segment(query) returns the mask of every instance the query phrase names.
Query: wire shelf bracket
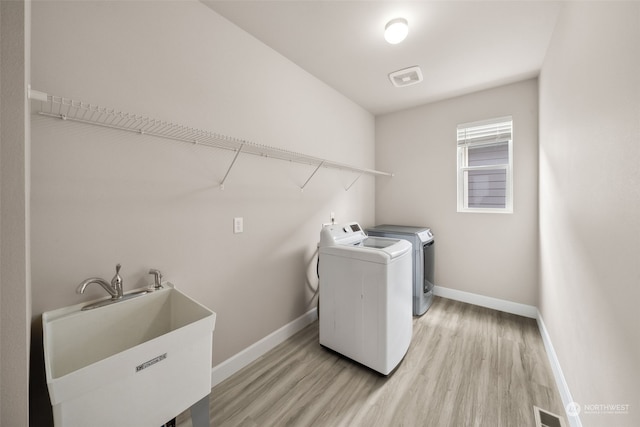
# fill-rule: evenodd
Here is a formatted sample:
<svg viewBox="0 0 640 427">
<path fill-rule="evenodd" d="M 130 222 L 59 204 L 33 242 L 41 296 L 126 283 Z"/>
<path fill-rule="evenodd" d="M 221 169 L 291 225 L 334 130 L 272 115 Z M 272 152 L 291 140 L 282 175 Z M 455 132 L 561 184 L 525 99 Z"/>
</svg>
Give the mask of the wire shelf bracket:
<svg viewBox="0 0 640 427">
<path fill-rule="evenodd" d="M 360 178 L 363 174 L 362 171 L 346 189 L 345 187 L 345 191 L 348 191 Z"/>
<path fill-rule="evenodd" d="M 224 185 L 227 178 L 237 159 L 244 146 L 244 142 L 237 150 L 235 155 L 220 184 L 221 191 L 222 190 L 224 190 Z"/>
<path fill-rule="evenodd" d="M 63 97 L 52 95 L 29 88 L 28 94 L 29 98 L 39 105 L 38 114 L 61 119 L 162 138 L 187 143 L 234 151 L 235 155 L 220 184 L 220 188 L 224 189 L 225 183 L 241 152 L 258 156 L 314 166 L 315 170 L 301 187 L 301 192 L 321 167 L 349 171 L 359 174 L 345 190 L 349 190 L 363 174 L 375 176 L 385 176 L 392 177 L 393 173 L 358 167 L 296 152 L 253 142 L 212 132 L 122 111 Z"/>
<path fill-rule="evenodd" d="M 324 162 L 323 160 L 316 168 L 313 172 L 301 187 L 301 192 L 303 192 L 305 187 L 322 166 L 323 166 Z"/>
</svg>

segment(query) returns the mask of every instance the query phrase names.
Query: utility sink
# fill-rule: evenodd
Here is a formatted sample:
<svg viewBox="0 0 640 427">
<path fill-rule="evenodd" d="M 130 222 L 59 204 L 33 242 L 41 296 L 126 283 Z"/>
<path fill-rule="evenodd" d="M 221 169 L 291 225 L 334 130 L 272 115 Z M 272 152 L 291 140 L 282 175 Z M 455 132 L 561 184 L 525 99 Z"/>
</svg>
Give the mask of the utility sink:
<svg viewBox="0 0 640 427">
<path fill-rule="evenodd" d="M 216 314 L 165 282 L 164 288 L 141 296 L 88 311 L 81 310 L 85 303 L 43 313 L 43 329 L 46 378 L 56 426 L 160 426 L 208 395 L 211 389 L 211 369 L 212 335 L 215 325 Z"/>
</svg>

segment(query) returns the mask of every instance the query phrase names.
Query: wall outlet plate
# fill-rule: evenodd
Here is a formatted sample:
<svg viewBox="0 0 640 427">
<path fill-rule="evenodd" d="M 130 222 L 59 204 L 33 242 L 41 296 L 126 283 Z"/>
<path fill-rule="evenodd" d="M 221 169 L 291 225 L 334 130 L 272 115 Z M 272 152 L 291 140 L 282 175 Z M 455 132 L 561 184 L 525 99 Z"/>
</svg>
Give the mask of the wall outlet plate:
<svg viewBox="0 0 640 427">
<path fill-rule="evenodd" d="M 241 217 L 235 217 L 233 221 L 233 230 L 234 234 L 241 233 L 243 232 L 243 218 Z"/>
</svg>

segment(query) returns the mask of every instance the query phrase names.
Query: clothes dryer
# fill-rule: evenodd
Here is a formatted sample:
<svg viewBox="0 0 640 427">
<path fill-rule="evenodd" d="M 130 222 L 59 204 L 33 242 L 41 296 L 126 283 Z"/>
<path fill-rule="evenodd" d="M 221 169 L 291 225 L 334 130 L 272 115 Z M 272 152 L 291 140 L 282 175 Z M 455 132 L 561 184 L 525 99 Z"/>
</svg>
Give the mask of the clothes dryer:
<svg viewBox="0 0 640 427">
<path fill-rule="evenodd" d="M 389 374 L 400 362 L 408 350 L 412 335 L 412 271 L 411 244 L 405 240 L 374 237 L 368 237 L 356 222 L 342 225 L 329 225 L 322 228 L 319 249 L 319 336 L 320 344 L 385 375 Z"/>
<path fill-rule="evenodd" d="M 365 232 L 370 236 L 376 236 L 407 240 L 413 245 L 413 314 L 417 316 L 424 314 L 431 305 L 433 300 L 434 280 L 434 270 L 435 238 L 430 228 L 424 227 L 382 224 L 368 229 Z"/>
</svg>

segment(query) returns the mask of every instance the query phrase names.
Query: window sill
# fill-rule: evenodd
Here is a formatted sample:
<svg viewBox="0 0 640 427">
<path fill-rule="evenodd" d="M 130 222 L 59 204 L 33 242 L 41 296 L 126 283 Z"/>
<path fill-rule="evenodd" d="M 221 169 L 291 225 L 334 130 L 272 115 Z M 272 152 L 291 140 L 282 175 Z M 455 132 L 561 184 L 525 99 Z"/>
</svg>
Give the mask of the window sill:
<svg viewBox="0 0 640 427">
<path fill-rule="evenodd" d="M 494 209 L 488 208 L 470 208 L 468 209 L 458 209 L 457 212 L 460 213 L 481 213 L 502 214 L 513 214 L 513 209 L 511 208 Z"/>
</svg>

